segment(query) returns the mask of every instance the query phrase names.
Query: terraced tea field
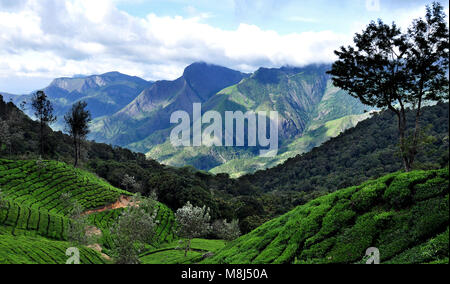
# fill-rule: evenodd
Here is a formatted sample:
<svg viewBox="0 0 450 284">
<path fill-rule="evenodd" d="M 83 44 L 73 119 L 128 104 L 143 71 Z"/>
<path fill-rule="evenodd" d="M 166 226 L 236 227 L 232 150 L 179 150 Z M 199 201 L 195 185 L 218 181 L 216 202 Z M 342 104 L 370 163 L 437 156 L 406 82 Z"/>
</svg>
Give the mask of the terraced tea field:
<svg viewBox="0 0 450 284">
<path fill-rule="evenodd" d="M 174 233 L 176 224 L 175 219 L 174 213 L 166 206 L 160 203 L 157 203 L 158 209 L 157 207 L 158 212 L 156 218 L 158 222 L 158 227 L 156 228 L 155 237 L 152 243 L 153 246 L 157 246 L 164 243 L 168 242 L 172 242 L 176 237 Z M 103 246 L 107 248 L 111 248 L 111 244 L 110 229 L 117 220 L 124 210 L 124 207 L 119 209 L 112 210 L 91 214 L 88 217 L 90 223 L 102 231 L 102 236 L 100 242 Z"/>
<path fill-rule="evenodd" d="M 6 207 L 0 210 L 0 224 L 11 227 L 11 233 L 14 234 L 19 231 L 31 231 L 39 235 L 54 239 L 63 240 L 67 239 L 64 233 L 69 223 L 67 216 L 68 206 L 76 200 L 84 209 L 91 209 L 103 206 L 114 202 L 122 195 L 131 195 L 127 192 L 113 187 L 88 172 L 73 168 L 63 163 L 52 161 L 18 161 L 0 160 L 0 188 L 5 196 Z M 65 201 L 60 198 L 64 192 L 70 194 L 70 199 Z"/>
<path fill-rule="evenodd" d="M 363 263 L 366 250 L 371 246 L 379 249 L 382 263 L 449 263 L 449 168 L 436 171 L 420 171 L 392 174 L 377 180 L 368 181 L 360 186 L 350 187 L 316 199 L 280 217 L 270 221 L 231 243 L 213 257 L 204 261 L 206 263 L 256 264 L 281 263 Z"/>
<path fill-rule="evenodd" d="M 0 187 L 4 201 L 4 205 L 0 210 L 0 263 L 64 263 L 68 258 L 65 254 L 66 249 L 74 246 L 67 242 L 66 232 L 71 220 L 68 214 L 72 203 L 76 201 L 87 211 L 105 208 L 115 203 L 124 196 L 131 196 L 129 192 L 118 189 L 90 173 L 82 170 L 76 169 L 63 163 L 52 161 L 20 161 L 0 160 Z M 175 217 L 172 211 L 165 205 L 157 203 L 157 215 L 158 225 L 153 246 L 174 240 Z M 89 214 L 88 221 L 103 232 L 99 242 L 107 249 L 111 247 L 111 239 L 109 230 L 114 222 L 118 219 L 124 208 L 120 208 Z M 107 261 L 97 252 L 88 248 L 81 248 L 82 263 L 104 263 Z M 60 197 L 65 193 L 66 199 Z"/>
<path fill-rule="evenodd" d="M 64 264 L 67 260 L 66 250 L 73 246 L 67 242 L 47 240 L 47 239 L 39 237 L 31 237 L 4 235 L 0 234 L 0 264 Z M 102 264 L 107 263 L 103 257 L 97 252 L 91 249 L 80 247 L 80 264 Z"/>
</svg>

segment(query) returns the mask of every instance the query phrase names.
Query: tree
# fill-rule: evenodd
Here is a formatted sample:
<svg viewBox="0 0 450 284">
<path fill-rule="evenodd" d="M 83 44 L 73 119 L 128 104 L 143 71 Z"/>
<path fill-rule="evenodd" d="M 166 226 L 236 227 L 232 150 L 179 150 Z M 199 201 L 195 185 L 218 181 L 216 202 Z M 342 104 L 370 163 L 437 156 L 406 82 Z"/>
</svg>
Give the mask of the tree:
<svg viewBox="0 0 450 284">
<path fill-rule="evenodd" d="M 408 30 L 409 45 L 406 70 L 409 71 L 408 76 L 407 101 L 411 103 L 416 110 L 416 117 L 414 134 L 412 136 L 412 145 L 403 150 L 410 164 L 414 163 L 420 141 L 420 121 L 422 106 L 424 101 L 439 101 L 443 99 L 448 99 L 448 86 L 449 82 L 448 78 L 449 60 L 449 29 L 445 20 L 446 16 L 440 3 L 434 2 L 431 7 L 427 5 L 425 19 L 420 18 L 414 21 L 412 25 Z"/>
<path fill-rule="evenodd" d="M 5 121 L 1 119 L 0 120 L 0 153 L 3 149 L 3 147 L 7 148 L 9 149 L 9 153 L 11 156 L 11 136 L 8 123 Z"/>
<path fill-rule="evenodd" d="M 88 109 L 86 111 L 87 103 L 83 101 L 81 101 L 74 104 L 71 109 L 64 117 L 65 122 L 66 126 L 66 130 L 72 138 L 73 142 L 74 154 L 74 166 L 76 167 L 80 158 L 81 160 L 81 146 L 82 142 L 86 137 L 89 133 L 89 124 L 91 121 L 91 115 Z"/>
<path fill-rule="evenodd" d="M 45 131 L 46 127 L 50 124 L 54 123 L 58 119 L 53 113 L 53 106 L 52 104 L 43 91 L 39 91 L 32 95 L 31 105 L 35 115 L 37 118 L 40 124 L 39 132 L 40 136 L 40 155 L 42 156 L 44 155 Z"/>
<path fill-rule="evenodd" d="M 111 234 L 113 241 L 112 253 L 115 259 L 115 262 L 119 264 L 139 264 L 139 254 L 145 248 L 144 243 L 150 243 L 153 239 L 155 234 L 155 230 L 158 223 L 156 220 L 157 213 L 156 206 L 156 200 L 141 197 L 140 195 L 135 195 L 129 207 L 127 207 L 111 230 Z"/>
<path fill-rule="evenodd" d="M 84 215 L 84 208 L 76 201 L 72 203 L 70 212 L 70 216 L 71 220 L 67 230 L 67 236 L 69 241 L 75 243 L 79 245 L 88 245 L 90 242 L 90 237 L 86 233 L 89 223 L 86 215 Z M 71 199 L 71 196 L 63 196 L 59 197 L 65 202 L 71 202 L 67 198 Z"/>
<path fill-rule="evenodd" d="M 228 241 L 231 241 L 238 238 L 241 234 L 239 226 L 239 222 L 237 219 L 233 220 L 229 223 L 228 223 L 226 219 L 224 220 L 218 220 L 214 222 L 212 228 L 215 235 L 221 239 Z"/>
<path fill-rule="evenodd" d="M 125 189 L 125 190 L 136 193 L 142 193 L 143 189 L 142 190 L 142 185 L 135 180 L 135 177 L 125 174 L 122 180 L 121 184 Z"/>
<path fill-rule="evenodd" d="M 432 101 L 439 101 L 448 97 L 448 65 L 449 49 L 448 28 L 442 6 L 438 3 L 434 3 L 431 7 L 427 6 L 426 20 L 421 19 L 415 20 L 406 33 L 402 33 L 400 29 L 394 23 L 390 26 L 385 24 L 380 20 L 376 23 L 372 21 L 361 34 L 356 34 L 354 38 L 355 46 L 343 47 L 334 53 L 340 58 L 332 66 L 331 74 L 334 85 L 349 92 L 353 96 L 360 99 L 362 103 L 374 107 L 390 110 L 395 113 L 398 119 L 398 131 L 404 168 L 407 172 L 412 169 L 419 141 L 421 109 L 425 100 Z M 406 110 L 409 105 L 416 111 L 416 122 L 413 132 L 413 143 L 407 143 L 409 134 L 406 116 Z"/>
<path fill-rule="evenodd" d="M 191 246 L 191 239 L 201 237 L 207 235 L 211 230 L 209 210 L 206 206 L 200 207 L 194 207 L 189 201 L 187 204 L 181 208 L 178 209 L 176 213 L 176 219 L 178 226 L 178 235 L 186 239 L 185 246 L 185 256 L 187 256 L 187 253 Z"/>
</svg>

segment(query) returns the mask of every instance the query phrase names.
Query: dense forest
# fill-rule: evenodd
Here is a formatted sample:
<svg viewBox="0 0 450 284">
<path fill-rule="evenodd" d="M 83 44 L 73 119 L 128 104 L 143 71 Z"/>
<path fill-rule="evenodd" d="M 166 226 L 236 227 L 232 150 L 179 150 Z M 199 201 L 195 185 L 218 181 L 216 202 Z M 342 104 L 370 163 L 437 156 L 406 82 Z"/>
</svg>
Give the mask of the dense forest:
<svg viewBox="0 0 450 284">
<path fill-rule="evenodd" d="M 297 156 L 274 168 L 248 175 L 242 178 L 265 192 L 276 190 L 309 191 L 331 191 L 358 184 L 368 179 L 380 177 L 385 174 L 401 170 L 403 166 L 399 156 L 398 139 L 396 124 L 397 119 L 393 113 L 389 111 L 374 114 L 372 118 L 361 122 L 354 128 L 348 130 L 344 133 L 307 153 Z M 422 146 L 415 164 L 415 169 L 431 169 L 445 167 L 449 162 L 448 141 L 449 103 L 438 103 L 437 105 L 424 108 L 422 120 L 423 132 Z M 408 111 L 408 124 L 413 125 L 414 121 L 413 112 Z"/>
</svg>

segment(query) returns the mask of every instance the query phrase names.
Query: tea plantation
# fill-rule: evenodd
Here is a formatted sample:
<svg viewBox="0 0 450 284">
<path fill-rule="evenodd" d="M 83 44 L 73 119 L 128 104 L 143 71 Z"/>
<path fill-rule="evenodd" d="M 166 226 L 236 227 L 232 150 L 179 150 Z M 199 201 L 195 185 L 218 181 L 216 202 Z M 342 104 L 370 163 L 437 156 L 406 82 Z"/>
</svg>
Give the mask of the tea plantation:
<svg viewBox="0 0 450 284">
<path fill-rule="evenodd" d="M 0 264 L 63 264 L 67 262 L 66 250 L 73 245 L 67 242 L 47 240 L 48 239 L 37 237 L 13 236 L 0 234 Z M 85 264 L 103 264 L 107 262 L 99 253 L 91 249 L 80 247 L 80 263 Z"/>
<path fill-rule="evenodd" d="M 0 188 L 4 203 L 0 210 L 0 263 L 65 263 L 68 258 L 65 253 L 66 249 L 73 246 L 67 240 L 66 232 L 71 221 L 69 214 L 71 204 L 76 201 L 86 210 L 98 209 L 114 203 L 122 196 L 130 196 L 129 192 L 118 189 L 92 174 L 55 161 L 17 160 L 6 160 L 0 159 Z M 174 240 L 175 217 L 172 211 L 165 205 L 157 202 L 157 218 L 158 224 L 153 246 Z M 88 215 L 88 222 L 102 231 L 102 235 L 98 241 L 106 250 L 111 247 L 110 227 L 118 219 L 124 208 L 95 213 Z M 86 264 L 107 262 L 99 253 L 83 246 L 80 250 L 81 262 Z M 66 194 L 66 199 L 62 198 L 62 194 Z"/>
<path fill-rule="evenodd" d="M 365 252 L 370 247 L 376 247 L 380 250 L 381 263 L 449 263 L 449 168 L 441 170 L 425 171 L 416 171 L 408 173 L 395 173 L 376 180 L 369 181 L 359 186 L 347 188 L 314 200 L 262 225 L 250 233 L 234 241 L 218 252 L 215 256 L 204 261 L 204 263 L 239 264 L 294 263 L 298 264 L 309 263 L 365 263 Z"/>
<path fill-rule="evenodd" d="M 176 224 L 175 219 L 174 213 L 166 206 L 160 203 L 157 203 L 157 214 L 156 218 L 158 225 L 155 232 L 155 236 L 152 242 L 152 246 L 156 247 L 160 245 L 160 244 L 172 242 L 176 237 L 174 234 Z M 102 231 L 102 236 L 99 242 L 106 248 L 111 248 L 111 244 L 110 229 L 117 220 L 124 210 L 123 208 L 118 209 L 100 212 L 89 215 L 88 218 L 91 224 L 98 228 Z"/>
<path fill-rule="evenodd" d="M 343 189 L 316 199 L 264 224 L 253 231 L 227 244 L 221 240 L 193 239 L 191 250 L 186 258 L 175 234 L 176 223 L 174 213 L 165 205 L 157 202 L 157 216 L 158 224 L 154 238 L 140 258 L 142 263 L 151 264 L 159 263 L 176 264 L 202 263 L 209 264 L 280 264 L 289 263 L 298 264 L 321 263 L 366 263 L 365 251 L 371 246 L 380 250 L 381 263 L 449 263 L 449 168 L 440 170 L 422 171 L 391 174 L 376 180 L 370 180 L 361 185 Z M 107 255 L 112 244 L 110 229 L 125 209 L 123 208 L 101 211 L 96 210 L 117 202 L 121 196 L 126 196 L 131 194 L 116 188 L 92 174 L 55 161 L 17 160 L 0 160 L 0 186 L 3 202 L 0 211 L 0 263 L 63 263 L 67 262 L 66 250 L 74 245 L 67 241 L 66 231 L 71 221 L 69 215 L 70 203 L 77 201 L 86 210 L 94 210 L 88 217 L 88 222 L 102 232 L 97 242 Z M 109 259 L 95 250 L 80 246 L 81 264 L 112 263 Z M 203 259 L 207 252 L 215 253 L 212 257 Z M 66 199 L 60 198 L 64 192 Z"/>
</svg>

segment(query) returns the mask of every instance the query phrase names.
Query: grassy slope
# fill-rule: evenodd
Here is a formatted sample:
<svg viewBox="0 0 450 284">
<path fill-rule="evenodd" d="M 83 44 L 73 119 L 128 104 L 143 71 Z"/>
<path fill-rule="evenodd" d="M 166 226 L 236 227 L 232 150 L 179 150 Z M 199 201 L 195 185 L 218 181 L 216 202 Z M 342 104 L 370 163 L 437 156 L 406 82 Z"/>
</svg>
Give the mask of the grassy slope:
<svg viewBox="0 0 450 284">
<path fill-rule="evenodd" d="M 449 249 L 448 229 L 449 223 L 449 197 L 448 192 L 449 168 L 435 171 L 417 171 L 409 173 L 395 173 L 376 180 L 369 181 L 359 186 L 347 188 L 319 198 L 299 207 L 280 217 L 268 222 L 231 243 L 212 258 L 206 260 L 205 263 L 341 263 L 354 263 L 363 262 L 366 249 L 370 247 L 377 247 L 380 251 L 382 263 L 422 263 L 439 262 L 448 263 Z"/>
<path fill-rule="evenodd" d="M 67 262 L 66 250 L 74 245 L 63 241 L 54 241 L 39 237 L 14 236 L 10 235 L 4 235 L 0 234 L 0 264 L 63 264 Z M 80 264 L 101 264 L 108 263 L 100 255 L 97 251 L 83 247 L 80 247 Z"/>
<path fill-rule="evenodd" d="M 188 252 L 187 258 L 184 255 L 184 250 L 179 248 L 180 246 L 177 240 L 162 246 L 155 250 L 151 250 L 141 255 L 141 262 L 145 264 L 188 264 L 197 263 L 201 261 L 202 255 L 208 252 L 215 252 L 223 248 L 225 245 L 224 241 L 220 240 L 192 239 L 191 246 L 192 250 Z"/>
<path fill-rule="evenodd" d="M 113 187 L 91 173 L 74 168 L 63 163 L 52 161 L 44 161 L 40 163 L 34 160 L 6 160 L 0 159 L 0 188 L 5 201 L 5 207 L 0 209 L 0 263 L 66 263 L 65 250 L 73 245 L 67 242 L 66 230 L 70 222 L 67 205 L 60 199 L 61 193 L 71 193 L 71 201 L 78 201 L 86 210 L 98 208 L 116 202 L 121 195 L 130 195 L 130 193 Z M 173 230 L 175 219 L 173 212 L 163 204 L 159 204 L 157 219 L 159 220 L 154 245 L 174 240 Z M 91 224 L 102 230 L 103 236 L 98 242 L 107 248 L 111 241 L 108 232 L 111 225 L 118 217 L 123 209 L 117 209 L 93 214 L 88 217 Z M 87 248 L 81 248 L 81 263 L 103 263 L 106 261 L 96 252 Z"/>
</svg>

